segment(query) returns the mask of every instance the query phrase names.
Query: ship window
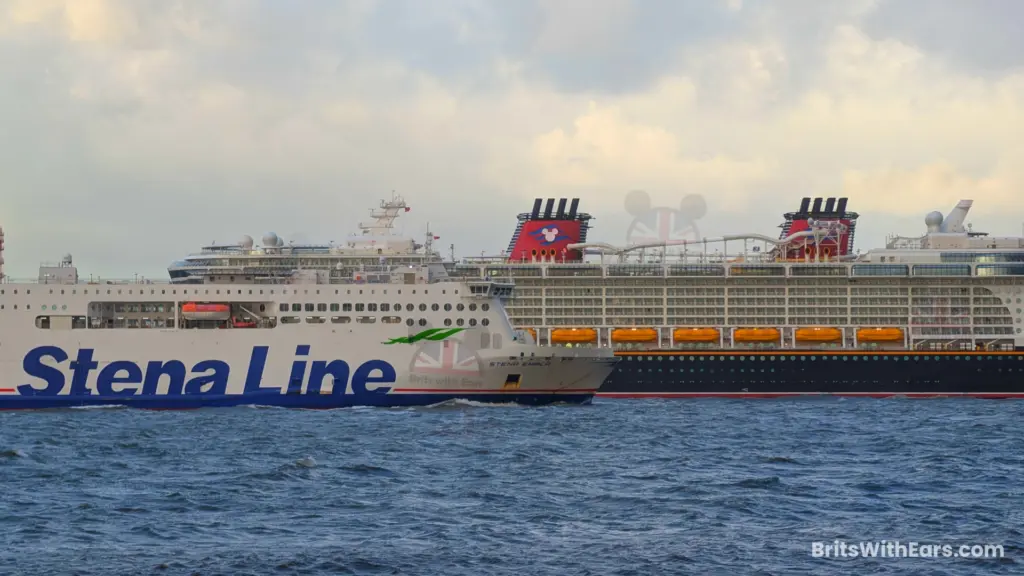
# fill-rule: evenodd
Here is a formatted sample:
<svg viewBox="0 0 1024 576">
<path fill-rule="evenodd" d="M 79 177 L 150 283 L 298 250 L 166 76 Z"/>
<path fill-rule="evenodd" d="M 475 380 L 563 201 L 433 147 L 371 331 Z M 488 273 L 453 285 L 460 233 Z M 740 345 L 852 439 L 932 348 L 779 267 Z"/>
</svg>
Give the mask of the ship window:
<svg viewBox="0 0 1024 576">
<path fill-rule="evenodd" d="M 374 316 L 361 316 L 357 318 L 357 322 L 362 323 L 375 323 L 376 321 L 376 317 Z"/>
<path fill-rule="evenodd" d="M 453 321 L 449 318 L 445 318 L 447 319 L 444 319 L 444 325 L 447 326 L 451 326 L 452 322 Z"/>
<path fill-rule="evenodd" d="M 321 324 L 325 322 L 325 318 L 320 316 L 306 316 L 306 322 L 312 324 Z"/>
<path fill-rule="evenodd" d="M 414 320 L 410 318 L 406 320 L 406 324 L 409 326 L 413 326 L 414 324 Z"/>
<path fill-rule="evenodd" d="M 471 311 L 475 311 L 477 307 L 478 306 L 474 303 L 469 305 L 469 310 Z"/>
<path fill-rule="evenodd" d="M 489 324 L 489 319 L 485 318 L 480 321 L 481 325 L 486 326 L 490 325 Z"/>
<path fill-rule="evenodd" d="M 477 320 L 475 319 L 470 319 L 469 321 L 469 325 L 472 326 L 476 326 L 477 322 Z"/>
<path fill-rule="evenodd" d="M 427 322 L 426 321 L 426 320 L 421 318 L 419 321 L 419 325 L 421 326 L 425 326 Z"/>
<path fill-rule="evenodd" d="M 310 312 L 314 311 L 314 304 L 312 303 L 306 303 L 305 306 L 305 311 Z"/>
<path fill-rule="evenodd" d="M 323 312 L 327 311 L 327 304 L 325 303 L 319 303 L 315 306 L 318 312 Z"/>
<path fill-rule="evenodd" d="M 349 323 L 351 322 L 351 318 L 347 316 L 335 316 L 331 318 L 331 322 L 334 323 Z"/>
<path fill-rule="evenodd" d="M 432 304 L 431 309 L 436 312 L 437 311 L 439 310 L 439 305 L 435 303 L 436 304 Z"/>
<path fill-rule="evenodd" d="M 396 316 L 383 316 L 382 319 L 382 323 L 393 324 L 397 324 L 401 322 L 401 318 Z"/>
<path fill-rule="evenodd" d="M 375 303 L 370 303 L 368 304 L 367 305 L 367 310 L 370 311 L 377 311 L 377 304 Z"/>
<path fill-rule="evenodd" d="M 464 324 L 464 320 L 461 318 L 460 318 L 456 320 L 456 324 L 459 326 L 463 326 Z"/>
<path fill-rule="evenodd" d="M 342 310 L 345 311 L 352 311 L 352 304 L 350 303 L 344 303 L 342 306 Z"/>
<path fill-rule="evenodd" d="M 281 324 L 295 324 L 300 322 L 300 318 L 295 316 L 285 316 L 281 317 Z"/>
<path fill-rule="evenodd" d="M 447 311 L 451 311 L 452 309 L 452 307 L 450 303 L 446 303 L 444 306 L 444 310 Z"/>
<path fill-rule="evenodd" d="M 481 310 L 484 311 L 488 311 L 489 309 L 489 304 L 484 303 L 484 304 L 481 305 Z"/>
<path fill-rule="evenodd" d="M 365 304 L 361 303 L 357 303 L 356 305 L 355 303 L 355 311 L 364 311 L 365 309 Z"/>
<path fill-rule="evenodd" d="M 421 311 L 425 311 L 426 309 L 426 304 L 422 304 L 422 302 L 419 306 L 419 310 Z"/>
<path fill-rule="evenodd" d="M 390 304 L 386 303 L 381 303 L 380 306 L 380 311 L 381 311 L 385 312 L 390 311 Z"/>
<path fill-rule="evenodd" d="M 465 307 L 462 303 L 458 303 L 460 304 L 457 304 L 456 308 L 458 311 L 462 311 L 466 308 Z"/>
<path fill-rule="evenodd" d="M 340 305 L 337 303 L 331 303 L 330 306 L 330 311 L 332 312 L 336 312 L 340 310 Z"/>
<path fill-rule="evenodd" d="M 293 303 L 291 309 L 292 312 L 296 312 L 301 311 L 301 304 L 295 303 Z"/>
<path fill-rule="evenodd" d="M 406 310 L 411 312 L 412 311 L 414 310 L 414 305 L 410 303 L 406 305 Z"/>
</svg>

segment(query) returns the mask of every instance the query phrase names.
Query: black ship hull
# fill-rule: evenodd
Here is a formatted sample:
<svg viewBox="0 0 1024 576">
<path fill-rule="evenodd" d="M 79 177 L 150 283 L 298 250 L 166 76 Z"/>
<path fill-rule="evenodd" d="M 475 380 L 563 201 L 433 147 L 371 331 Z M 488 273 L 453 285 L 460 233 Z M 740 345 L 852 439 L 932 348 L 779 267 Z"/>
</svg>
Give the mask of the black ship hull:
<svg viewBox="0 0 1024 576">
<path fill-rule="evenodd" d="M 1024 349 L 1015 352 L 851 351 L 797 350 L 698 351 L 668 351 L 621 352 L 616 354 L 621 360 L 599 390 L 596 396 L 613 398 L 702 397 L 763 398 L 824 395 L 870 397 L 939 397 L 962 396 L 985 398 L 1024 398 Z"/>
</svg>

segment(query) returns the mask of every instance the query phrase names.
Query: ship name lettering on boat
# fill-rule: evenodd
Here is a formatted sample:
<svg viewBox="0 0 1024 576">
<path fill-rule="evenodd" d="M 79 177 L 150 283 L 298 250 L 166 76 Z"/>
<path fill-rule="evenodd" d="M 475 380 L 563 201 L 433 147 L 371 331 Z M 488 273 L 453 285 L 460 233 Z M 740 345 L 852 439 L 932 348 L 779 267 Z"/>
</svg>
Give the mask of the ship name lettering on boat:
<svg viewBox="0 0 1024 576">
<path fill-rule="evenodd" d="M 143 365 L 129 360 L 102 361 L 96 358 L 95 348 L 81 348 L 74 359 L 63 349 L 57 346 L 41 346 L 28 351 L 23 360 L 23 372 L 37 381 L 17 386 L 20 395 L 55 396 L 65 392 L 70 395 L 128 396 L 220 395 L 227 394 L 232 369 L 226 361 L 212 359 L 197 362 L 189 369 L 181 360 L 151 361 Z M 245 372 L 244 393 L 321 394 L 324 382 L 333 382 L 331 394 L 387 394 L 396 380 L 396 371 L 392 365 L 382 360 L 370 360 L 351 368 L 344 360 L 336 359 L 330 361 L 297 359 L 293 362 L 288 381 L 264 386 L 263 375 L 269 353 L 269 346 L 254 346 Z M 298 345 L 295 352 L 296 357 L 309 356 L 310 345 Z M 65 373 L 54 365 L 63 365 L 69 361 L 70 378 L 66 378 Z M 162 382 L 166 383 L 166 391 L 159 390 Z"/>
</svg>

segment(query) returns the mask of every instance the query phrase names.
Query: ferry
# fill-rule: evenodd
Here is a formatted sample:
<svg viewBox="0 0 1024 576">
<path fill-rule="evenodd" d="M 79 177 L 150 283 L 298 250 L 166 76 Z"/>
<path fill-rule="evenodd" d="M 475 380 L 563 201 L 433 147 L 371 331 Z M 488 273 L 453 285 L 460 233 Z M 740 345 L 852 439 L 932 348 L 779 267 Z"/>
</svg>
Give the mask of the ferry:
<svg viewBox="0 0 1024 576">
<path fill-rule="evenodd" d="M 618 361 L 609 348 L 577 349 L 538 345 L 529 332 L 513 328 L 504 306 L 513 293 L 514 283 L 496 280 L 450 278 L 443 265 L 427 262 L 380 265 L 372 274 L 356 273 L 344 281 L 317 274 L 293 278 L 287 283 L 265 283 L 244 275 L 201 275 L 202 283 L 82 279 L 69 254 L 58 263 L 40 265 L 38 279 L 21 282 L 3 276 L 3 233 L 0 229 L 0 409 L 36 409 L 93 406 L 123 406 L 153 409 L 180 409 L 247 405 L 309 408 L 425 406 L 455 400 L 532 405 L 588 403 Z"/>
</svg>

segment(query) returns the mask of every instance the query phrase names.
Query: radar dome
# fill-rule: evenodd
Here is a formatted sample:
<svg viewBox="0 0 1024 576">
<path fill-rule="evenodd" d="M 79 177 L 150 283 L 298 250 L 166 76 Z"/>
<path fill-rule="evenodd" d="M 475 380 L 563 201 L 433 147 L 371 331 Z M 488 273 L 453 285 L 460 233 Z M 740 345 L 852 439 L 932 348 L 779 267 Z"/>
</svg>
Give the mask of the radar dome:
<svg viewBox="0 0 1024 576">
<path fill-rule="evenodd" d="M 252 249 L 253 245 L 254 245 L 254 241 L 252 237 L 248 235 L 243 235 L 240 240 L 239 244 L 242 248 L 247 250 Z"/>
<path fill-rule="evenodd" d="M 275 247 L 279 245 L 279 239 L 275 232 L 268 232 L 263 236 L 262 241 L 264 246 L 271 247 Z"/>
<path fill-rule="evenodd" d="M 929 231 L 937 231 L 941 225 L 944 219 L 944 217 L 942 213 L 938 211 L 933 211 L 926 215 L 925 219 L 925 223 Z"/>
</svg>

